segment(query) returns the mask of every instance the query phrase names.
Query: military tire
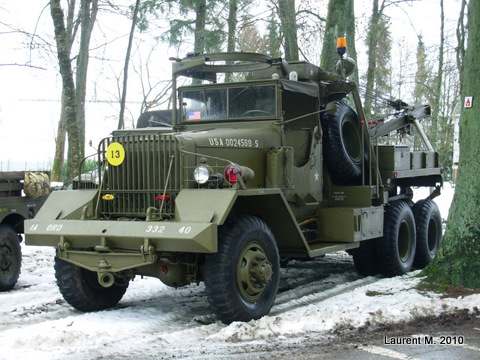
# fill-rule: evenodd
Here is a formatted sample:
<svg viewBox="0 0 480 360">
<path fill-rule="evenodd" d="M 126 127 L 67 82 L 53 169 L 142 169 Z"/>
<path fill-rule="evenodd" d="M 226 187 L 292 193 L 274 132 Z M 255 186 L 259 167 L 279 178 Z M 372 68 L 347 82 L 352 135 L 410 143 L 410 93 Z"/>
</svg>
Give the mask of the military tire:
<svg viewBox="0 0 480 360">
<path fill-rule="evenodd" d="M 411 270 L 414 262 L 416 250 L 416 238 L 415 219 L 411 208 L 406 201 L 398 201 L 388 204 L 385 210 L 384 227 L 384 237 L 379 242 L 379 255 L 382 262 L 382 273 L 387 276 L 392 276 L 403 275 Z"/>
<path fill-rule="evenodd" d="M 439 248 L 442 236 L 442 221 L 439 209 L 435 202 L 427 199 L 418 201 L 413 207 L 413 211 L 416 225 L 416 238 L 417 242 L 415 259 L 414 263 L 414 267 L 421 269 L 428 265 L 433 260 L 437 253 Z"/>
<path fill-rule="evenodd" d="M 21 263 L 22 257 L 21 248 L 17 233 L 10 226 L 4 225 L 0 225 L 0 291 L 7 291 L 12 289 L 15 285 L 19 277 L 21 269 Z"/>
<path fill-rule="evenodd" d="M 270 229 L 261 219 L 251 216 L 242 216 L 230 221 L 221 228 L 219 232 L 218 253 L 205 256 L 204 279 L 208 301 L 219 319 L 226 324 L 236 321 L 247 321 L 260 318 L 269 313 L 277 294 L 279 283 L 279 254 L 275 239 Z"/>
<path fill-rule="evenodd" d="M 356 269 L 359 274 L 365 276 L 369 276 L 376 275 L 380 273 L 380 269 L 379 258 L 377 248 L 377 239 L 372 239 L 370 240 L 362 241 L 359 248 L 349 250 L 353 258 L 354 265 Z"/>
<path fill-rule="evenodd" d="M 98 282 L 96 273 L 82 268 L 62 260 L 56 257 L 54 266 L 55 268 L 55 275 L 59 289 L 65 300 L 74 308 L 83 312 L 98 311 L 113 307 L 119 302 L 125 293 L 128 287 L 128 283 L 116 283 L 112 286 L 108 288 L 102 287 Z"/>
<path fill-rule="evenodd" d="M 362 150 L 361 152 L 362 144 L 361 131 L 358 120 L 358 116 L 352 108 L 342 102 L 338 102 L 335 114 L 329 113 L 325 114 L 322 121 L 324 132 L 324 149 L 327 166 L 334 183 L 342 185 L 356 185 L 360 180 L 362 169 Z"/>
</svg>

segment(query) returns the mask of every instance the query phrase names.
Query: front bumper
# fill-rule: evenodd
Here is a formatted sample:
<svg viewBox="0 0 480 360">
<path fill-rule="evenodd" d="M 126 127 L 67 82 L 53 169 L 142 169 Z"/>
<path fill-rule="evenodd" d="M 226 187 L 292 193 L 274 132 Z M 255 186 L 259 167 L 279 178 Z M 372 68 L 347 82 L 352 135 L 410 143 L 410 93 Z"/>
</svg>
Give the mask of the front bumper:
<svg viewBox="0 0 480 360">
<path fill-rule="evenodd" d="M 154 263 L 158 252 L 205 253 L 213 253 L 217 251 L 217 225 L 212 223 L 180 222 L 111 221 L 91 220 L 42 220 L 35 219 L 25 221 L 25 241 L 27 245 L 44 246 L 52 246 L 57 248 L 57 257 L 92 271 L 108 271 L 117 272 Z"/>
</svg>

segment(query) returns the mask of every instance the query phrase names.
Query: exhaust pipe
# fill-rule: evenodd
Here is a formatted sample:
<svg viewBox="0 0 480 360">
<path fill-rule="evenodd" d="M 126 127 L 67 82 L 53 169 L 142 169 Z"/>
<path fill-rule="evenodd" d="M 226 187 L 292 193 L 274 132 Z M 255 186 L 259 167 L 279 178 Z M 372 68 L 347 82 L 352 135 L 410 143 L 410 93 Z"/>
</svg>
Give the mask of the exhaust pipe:
<svg viewBox="0 0 480 360">
<path fill-rule="evenodd" d="M 103 272 L 101 273 L 97 273 L 98 278 L 98 282 L 102 287 L 107 288 L 112 287 L 115 282 L 115 278 L 113 274 L 109 272 Z"/>
</svg>

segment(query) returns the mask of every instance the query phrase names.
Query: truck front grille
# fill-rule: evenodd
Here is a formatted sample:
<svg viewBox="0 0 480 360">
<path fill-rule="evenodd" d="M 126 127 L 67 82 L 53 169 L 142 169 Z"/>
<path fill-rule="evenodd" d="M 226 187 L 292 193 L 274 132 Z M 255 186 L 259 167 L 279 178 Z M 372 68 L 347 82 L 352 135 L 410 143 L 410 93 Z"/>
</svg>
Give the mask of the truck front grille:
<svg viewBox="0 0 480 360">
<path fill-rule="evenodd" d="M 154 213 L 159 216 L 159 211 L 162 206 L 161 217 L 166 218 L 174 216 L 174 199 L 180 188 L 181 180 L 181 174 L 180 155 L 176 138 L 172 135 L 144 134 L 140 135 L 127 135 L 115 136 L 105 139 L 100 143 L 99 152 L 101 168 L 99 181 L 100 187 L 100 204 L 99 208 L 101 215 L 109 217 L 145 217 L 148 207 L 155 207 Z M 118 166 L 110 166 L 106 159 L 106 148 L 113 142 L 117 142 L 123 145 L 125 152 L 125 158 L 122 164 Z M 170 177 L 168 175 L 170 167 Z"/>
</svg>

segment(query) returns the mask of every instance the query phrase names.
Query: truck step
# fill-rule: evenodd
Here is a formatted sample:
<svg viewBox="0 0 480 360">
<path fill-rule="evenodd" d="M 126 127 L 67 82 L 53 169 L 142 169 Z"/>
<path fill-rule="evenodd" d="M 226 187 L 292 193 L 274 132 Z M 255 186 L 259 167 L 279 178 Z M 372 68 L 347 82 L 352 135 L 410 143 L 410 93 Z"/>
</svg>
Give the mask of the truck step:
<svg viewBox="0 0 480 360">
<path fill-rule="evenodd" d="M 309 255 L 312 257 L 320 256 L 329 253 L 351 249 L 359 247 L 360 242 L 343 243 L 341 242 L 315 242 L 313 243 L 309 243 Z"/>
</svg>

